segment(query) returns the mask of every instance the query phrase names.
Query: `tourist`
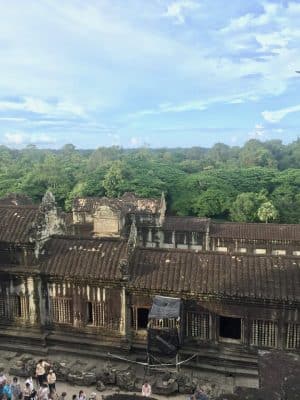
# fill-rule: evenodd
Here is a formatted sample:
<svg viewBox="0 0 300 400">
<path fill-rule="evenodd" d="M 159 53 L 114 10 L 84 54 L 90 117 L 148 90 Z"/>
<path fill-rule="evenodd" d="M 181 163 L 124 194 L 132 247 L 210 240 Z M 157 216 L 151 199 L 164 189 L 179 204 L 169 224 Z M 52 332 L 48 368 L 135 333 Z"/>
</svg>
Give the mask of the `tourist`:
<svg viewBox="0 0 300 400">
<path fill-rule="evenodd" d="M 51 366 L 50 365 L 50 364 L 45 361 L 46 360 L 40 359 L 42 360 L 39 360 L 36 366 L 36 375 L 38 382 L 38 383 L 41 387 L 44 381 L 45 382 L 47 380 L 46 377 L 46 368 Z"/>
<path fill-rule="evenodd" d="M 47 380 L 49 388 L 50 393 L 56 390 L 56 375 L 53 370 L 54 369 L 50 369 L 48 374 L 47 376 Z"/>
<path fill-rule="evenodd" d="M 207 395 L 205 393 L 202 388 L 199 388 L 199 389 L 195 391 L 194 395 L 196 400 L 209 400 Z"/>
<path fill-rule="evenodd" d="M 50 391 L 49 396 L 48 395 L 49 400 L 58 400 L 59 398 L 59 397 L 56 392 L 57 391 L 54 390 Z"/>
<path fill-rule="evenodd" d="M 79 391 L 78 400 L 86 400 L 86 396 L 83 390 L 81 390 Z"/>
<path fill-rule="evenodd" d="M 0 398 L 2 398 L 6 397 L 8 399 L 6 400 L 11 400 L 12 394 L 10 386 L 5 380 L 0 386 Z"/>
<path fill-rule="evenodd" d="M 31 392 L 32 391 L 34 390 L 34 386 L 32 377 L 28 377 L 25 382 L 25 386 L 27 382 L 28 383 L 30 387 Z"/>
<path fill-rule="evenodd" d="M 42 384 L 37 392 L 37 400 L 48 400 L 49 392 L 48 384 L 46 382 L 42 383 Z"/>
<path fill-rule="evenodd" d="M 66 400 L 67 393 L 65 392 L 61 392 L 63 393 L 59 396 L 58 400 Z"/>
<path fill-rule="evenodd" d="M 94 392 L 90 393 L 90 394 L 88 398 L 88 400 L 97 400 L 97 394 Z"/>
<path fill-rule="evenodd" d="M 151 392 L 152 394 L 151 387 L 151 386 L 146 380 L 142 387 L 142 396 L 149 397 L 151 397 Z"/>
<path fill-rule="evenodd" d="M 67 394 L 66 392 L 62 392 L 61 397 L 60 395 L 59 400 L 66 400 Z"/>
<path fill-rule="evenodd" d="M 3 372 L 1 372 L 0 375 L 0 385 L 4 385 L 6 383 L 7 379 Z"/>
<path fill-rule="evenodd" d="M 27 382 L 26 381 L 25 386 L 23 390 L 23 399 L 26 400 L 30 400 L 32 397 L 31 398 L 32 390 L 30 386 L 30 384 L 31 383 Z"/>
<path fill-rule="evenodd" d="M 11 388 L 12 396 L 12 400 L 19 400 L 22 392 L 20 383 L 18 382 L 18 378 L 14 376 L 13 381 L 10 386 Z"/>
</svg>

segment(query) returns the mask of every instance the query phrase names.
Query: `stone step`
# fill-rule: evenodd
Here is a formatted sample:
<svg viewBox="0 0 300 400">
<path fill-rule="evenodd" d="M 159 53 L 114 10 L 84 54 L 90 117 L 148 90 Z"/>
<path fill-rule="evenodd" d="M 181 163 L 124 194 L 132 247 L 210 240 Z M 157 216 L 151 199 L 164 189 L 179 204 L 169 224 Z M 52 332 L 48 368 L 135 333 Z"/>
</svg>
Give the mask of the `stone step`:
<svg viewBox="0 0 300 400">
<path fill-rule="evenodd" d="M 48 355 L 48 350 L 46 347 L 40 346 L 35 346 L 29 345 L 22 343 L 12 342 L 8 341 L 2 342 L 4 341 L 0 340 L 0 350 L 15 352 L 15 353 L 22 354 L 27 353 L 25 354 L 30 354 L 38 356 L 44 356 Z"/>
<path fill-rule="evenodd" d="M 113 351 L 113 349 L 109 349 L 105 348 L 96 350 L 98 351 L 93 350 L 89 350 L 85 348 L 77 348 L 67 347 L 60 345 L 54 345 L 48 347 L 48 355 L 50 356 L 54 354 L 71 355 L 76 357 L 80 357 L 81 356 L 87 358 L 100 359 L 108 361 L 109 360 L 113 361 L 113 358 L 109 357 L 109 353 Z M 114 349 L 115 354 L 117 352 L 119 355 L 119 348 L 118 350 Z"/>
</svg>

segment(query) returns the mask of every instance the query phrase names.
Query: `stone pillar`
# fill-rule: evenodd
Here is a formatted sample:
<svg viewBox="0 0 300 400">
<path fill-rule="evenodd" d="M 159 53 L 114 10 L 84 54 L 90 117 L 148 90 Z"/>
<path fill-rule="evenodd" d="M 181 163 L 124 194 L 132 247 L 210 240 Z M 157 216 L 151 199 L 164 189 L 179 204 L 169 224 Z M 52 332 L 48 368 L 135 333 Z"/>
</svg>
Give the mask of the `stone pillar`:
<svg viewBox="0 0 300 400">
<path fill-rule="evenodd" d="M 125 285 L 123 286 L 121 290 L 121 314 L 120 333 L 122 334 L 123 338 L 121 342 L 122 347 L 126 350 L 129 350 L 131 346 L 130 343 L 130 315 L 129 311 L 128 298 Z"/>
<path fill-rule="evenodd" d="M 126 336 L 127 328 L 127 310 L 126 293 L 126 289 L 124 285 L 121 289 L 121 316 L 120 327 L 120 331 L 122 335 Z"/>
<path fill-rule="evenodd" d="M 37 312 L 35 300 L 35 289 L 34 280 L 32 277 L 28 277 L 27 280 L 28 297 L 29 305 L 29 320 L 31 324 L 35 324 L 37 321 Z"/>
<path fill-rule="evenodd" d="M 172 245 L 175 249 L 176 246 L 175 237 L 175 231 L 172 231 Z"/>
<path fill-rule="evenodd" d="M 208 224 L 205 234 L 205 250 L 207 251 L 211 250 L 210 247 L 210 235 L 209 226 Z"/>
</svg>

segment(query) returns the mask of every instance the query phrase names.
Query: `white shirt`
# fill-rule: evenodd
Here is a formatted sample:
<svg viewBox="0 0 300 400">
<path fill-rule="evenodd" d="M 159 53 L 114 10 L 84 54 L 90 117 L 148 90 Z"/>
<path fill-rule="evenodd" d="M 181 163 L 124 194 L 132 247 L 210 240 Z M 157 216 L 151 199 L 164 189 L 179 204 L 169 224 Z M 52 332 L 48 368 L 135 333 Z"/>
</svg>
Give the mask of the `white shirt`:
<svg viewBox="0 0 300 400">
<path fill-rule="evenodd" d="M 25 386 L 27 382 L 28 384 L 29 382 L 30 388 L 31 392 L 32 391 L 34 387 L 33 385 L 33 381 L 31 377 L 29 378 L 25 381 Z"/>
<path fill-rule="evenodd" d="M 151 396 L 151 386 L 148 382 L 148 384 L 143 384 L 142 389 L 142 396 L 149 397 Z"/>
</svg>

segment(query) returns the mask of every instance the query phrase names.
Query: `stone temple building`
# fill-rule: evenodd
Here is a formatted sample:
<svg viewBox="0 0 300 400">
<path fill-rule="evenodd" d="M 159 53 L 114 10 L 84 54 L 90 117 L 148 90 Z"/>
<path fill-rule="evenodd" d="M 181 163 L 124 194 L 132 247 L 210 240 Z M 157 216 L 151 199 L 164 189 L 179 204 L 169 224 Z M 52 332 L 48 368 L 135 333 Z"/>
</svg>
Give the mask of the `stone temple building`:
<svg viewBox="0 0 300 400">
<path fill-rule="evenodd" d="M 72 213 L 66 214 L 59 209 L 52 194 L 47 191 L 40 205 L 36 205 L 24 196 L 12 195 L 0 200 L 0 349 L 23 349 L 42 355 L 56 352 L 103 357 L 109 352 L 137 359 L 146 358 L 148 317 L 155 295 L 181 299 L 180 321 L 181 343 L 179 355 L 182 360 L 195 355 L 188 365 L 194 368 L 257 379 L 257 351 L 267 349 L 279 349 L 289 352 L 300 352 L 300 225 L 241 223 L 218 223 L 206 218 L 167 216 L 164 195 L 159 199 L 143 199 L 129 193 L 118 199 L 98 198 L 78 198 L 74 201 Z M 174 328 L 180 319 L 162 317 L 150 322 L 160 329 Z"/>
</svg>

